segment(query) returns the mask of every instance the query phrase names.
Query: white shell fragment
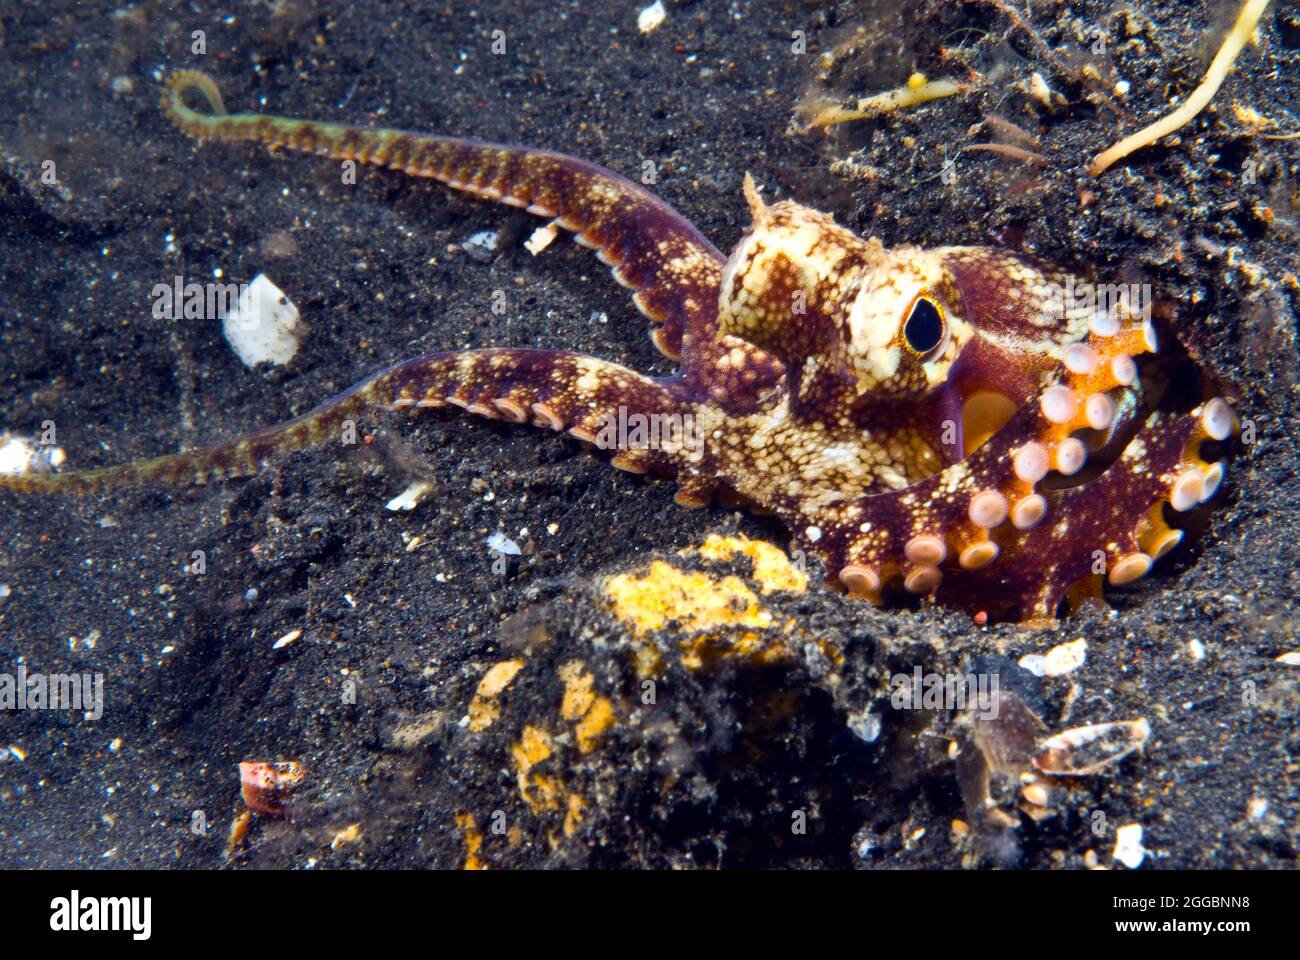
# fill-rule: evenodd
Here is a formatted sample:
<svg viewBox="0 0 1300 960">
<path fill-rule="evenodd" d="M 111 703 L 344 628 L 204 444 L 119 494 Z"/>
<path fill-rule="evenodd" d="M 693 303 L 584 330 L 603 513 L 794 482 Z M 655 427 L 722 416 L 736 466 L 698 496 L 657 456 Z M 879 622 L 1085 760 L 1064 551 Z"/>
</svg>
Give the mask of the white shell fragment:
<svg viewBox="0 0 1300 960">
<path fill-rule="evenodd" d="M 1042 678 L 1045 674 L 1045 657 L 1041 654 L 1027 654 L 1018 660 L 1018 665 L 1035 676 Z"/>
<path fill-rule="evenodd" d="M 1144 717 L 1137 720 L 1112 722 L 1075 727 L 1053 736 L 1042 742 L 1032 757 L 1033 766 L 1042 773 L 1055 776 L 1091 776 L 1117 763 L 1125 757 L 1144 746 L 1150 735 L 1150 726 Z"/>
<path fill-rule="evenodd" d="M 501 532 L 497 531 L 487 538 L 486 544 L 489 549 L 505 555 L 514 556 L 518 556 L 522 554 L 520 546 Z"/>
<path fill-rule="evenodd" d="M 32 440 L 14 434 L 0 433 L 0 475 L 18 475 L 36 473 L 48 473 L 65 463 L 66 456 L 61 447 L 42 446 Z"/>
<path fill-rule="evenodd" d="M 880 716 L 867 708 L 859 713 L 851 714 L 848 718 L 847 724 L 851 732 L 860 740 L 867 743 L 875 742 L 880 736 L 882 724 Z"/>
<path fill-rule="evenodd" d="M 415 508 L 433 488 L 433 484 L 428 481 L 415 481 L 396 497 L 386 503 L 386 508 L 390 511 L 409 511 Z"/>
<path fill-rule="evenodd" d="M 558 227 L 552 222 L 535 230 L 524 246 L 532 255 L 536 256 L 546 249 L 554 240 L 558 232 Z"/>
<path fill-rule="evenodd" d="M 1300 651 L 1291 651 L 1275 658 L 1275 662 L 1292 666 L 1300 666 Z"/>
<path fill-rule="evenodd" d="M 1139 824 L 1127 824 L 1116 829 L 1116 842 L 1113 854 L 1114 859 L 1130 869 L 1137 869 L 1143 861 L 1147 852 L 1142 844 L 1143 836 L 1143 827 Z"/>
<path fill-rule="evenodd" d="M 288 646 L 301 638 L 303 632 L 301 628 L 296 628 L 281 636 L 272 646 L 272 650 L 278 650 Z"/>
<path fill-rule="evenodd" d="M 462 246 L 466 253 L 480 262 L 487 262 L 492 260 L 496 253 L 498 245 L 498 234 L 494 231 L 479 231 L 469 237 Z"/>
<path fill-rule="evenodd" d="M 297 352 L 303 333 L 299 326 L 299 311 L 281 290 L 263 274 L 259 274 L 242 291 L 234 310 L 223 318 L 223 328 L 226 339 L 244 364 L 249 367 L 265 362 L 281 365 L 287 364 Z"/>
<path fill-rule="evenodd" d="M 1082 666 L 1086 659 L 1087 643 L 1082 637 L 1074 641 L 1057 645 L 1050 649 L 1043 658 L 1043 671 L 1045 676 L 1052 678 L 1058 677 L 1072 672 Z"/>
<path fill-rule="evenodd" d="M 637 22 L 638 30 L 643 34 L 648 34 L 662 25 L 666 18 L 667 13 L 662 0 L 657 1 L 639 11 Z"/>
</svg>

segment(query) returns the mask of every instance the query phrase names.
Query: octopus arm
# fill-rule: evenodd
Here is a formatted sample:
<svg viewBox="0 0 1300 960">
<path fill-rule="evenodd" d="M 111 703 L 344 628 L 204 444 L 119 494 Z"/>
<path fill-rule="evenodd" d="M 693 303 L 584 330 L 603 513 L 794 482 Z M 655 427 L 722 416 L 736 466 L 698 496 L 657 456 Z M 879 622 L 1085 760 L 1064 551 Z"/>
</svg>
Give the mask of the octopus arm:
<svg viewBox="0 0 1300 960">
<path fill-rule="evenodd" d="M 634 303 L 653 323 L 651 335 L 657 347 L 671 359 L 680 359 L 691 343 L 711 343 L 716 329 L 717 291 L 724 257 L 680 212 L 642 187 L 603 167 L 550 151 L 457 138 L 248 113 L 227 114 L 215 82 L 204 73 L 183 70 L 170 76 L 162 107 L 182 131 L 199 140 L 246 141 L 400 170 L 412 176 L 436 179 L 450 187 L 528 210 L 575 234 L 577 242 L 593 249 L 622 285 L 631 289 Z M 199 91 L 212 110 L 208 114 L 185 105 L 185 93 Z"/>
<path fill-rule="evenodd" d="M 1214 494 L 1223 478 L 1223 464 L 1202 458 L 1202 445 L 1226 440 L 1235 428 L 1235 417 L 1225 401 L 1217 397 L 1184 414 L 1150 412 L 1114 462 L 1092 480 L 1072 487 L 1043 483 L 1048 476 L 1071 477 L 1082 470 L 1090 453 L 1079 435 L 1105 429 L 1128 415 L 1113 400 L 1132 384 L 1132 357 L 1155 348 L 1148 330 L 1126 329 L 1109 336 L 1090 335 L 1088 363 L 1080 362 L 1018 410 L 994 436 L 970 456 L 927 479 L 895 491 L 865 497 L 814 520 L 818 540 L 803 545 L 823 558 L 844 588 L 878 602 L 885 585 L 898 579 L 906 589 L 973 612 L 1014 610 L 1023 622 L 1051 621 L 1061 600 L 1073 590 L 1097 595 L 1102 577 L 1117 586 L 1139 578 L 1182 537 L 1165 522 L 1166 504 L 1176 512 L 1190 510 Z"/>
<path fill-rule="evenodd" d="M 525 349 L 488 349 L 434 354 L 394 364 L 297 418 L 204 449 L 177 453 L 96 470 L 43 474 L 0 475 L 0 490 L 37 493 L 51 492 L 92 493 L 143 484 L 182 486 L 257 474 L 272 461 L 296 449 L 355 441 L 356 420 L 375 408 L 416 409 L 455 406 L 480 416 L 568 431 L 572 436 L 615 452 L 612 465 L 634 472 L 670 475 L 691 462 L 700 439 L 692 434 L 689 406 L 676 397 L 672 382 L 652 379 L 620 366 L 573 353 Z"/>
</svg>

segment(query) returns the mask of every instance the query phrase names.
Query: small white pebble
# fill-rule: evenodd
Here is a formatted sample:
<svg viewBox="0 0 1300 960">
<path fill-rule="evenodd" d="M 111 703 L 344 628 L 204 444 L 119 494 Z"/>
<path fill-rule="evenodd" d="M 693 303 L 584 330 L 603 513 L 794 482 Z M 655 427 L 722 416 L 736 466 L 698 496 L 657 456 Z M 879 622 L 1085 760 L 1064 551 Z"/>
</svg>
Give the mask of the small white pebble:
<svg viewBox="0 0 1300 960">
<path fill-rule="evenodd" d="M 874 713 L 869 708 L 859 713 L 850 715 L 847 724 L 851 732 L 859 739 L 867 743 L 875 742 L 879 738 L 881 731 L 881 717 Z"/>
<path fill-rule="evenodd" d="M 1198 639 L 1192 638 L 1187 644 L 1190 657 L 1193 661 L 1198 662 L 1204 659 L 1206 651 L 1202 642 Z"/>
<path fill-rule="evenodd" d="M 1116 832 L 1116 842 L 1113 854 L 1113 858 L 1130 869 L 1137 869 L 1143 861 L 1147 852 L 1142 844 L 1143 836 L 1143 827 L 1139 824 L 1128 824 L 1118 828 Z"/>
<path fill-rule="evenodd" d="M 637 24 L 639 31 L 643 34 L 648 34 L 662 25 L 666 18 L 667 13 L 662 0 L 657 1 L 643 9 L 638 13 Z"/>
<path fill-rule="evenodd" d="M 1255 797 L 1248 802 L 1247 810 L 1248 818 L 1252 821 L 1258 821 L 1263 819 L 1269 808 L 1269 803 L 1266 799 Z"/>
<path fill-rule="evenodd" d="M 298 640 L 303 634 L 302 630 L 296 628 L 283 635 L 272 645 L 272 649 L 276 650 L 284 648 Z"/>
<path fill-rule="evenodd" d="M 1291 651 L 1275 658 L 1275 662 L 1292 666 L 1300 666 L 1300 651 Z"/>
<path fill-rule="evenodd" d="M 1129 81 L 1125 80 L 1120 80 L 1113 86 L 1113 92 L 1116 97 L 1122 98 L 1129 92 L 1131 85 Z"/>
<path fill-rule="evenodd" d="M 1082 666 L 1086 659 L 1087 642 L 1082 637 L 1072 642 L 1060 644 L 1050 649 L 1045 656 L 1043 665 L 1045 677 L 1058 677 L 1072 672 Z"/>
</svg>

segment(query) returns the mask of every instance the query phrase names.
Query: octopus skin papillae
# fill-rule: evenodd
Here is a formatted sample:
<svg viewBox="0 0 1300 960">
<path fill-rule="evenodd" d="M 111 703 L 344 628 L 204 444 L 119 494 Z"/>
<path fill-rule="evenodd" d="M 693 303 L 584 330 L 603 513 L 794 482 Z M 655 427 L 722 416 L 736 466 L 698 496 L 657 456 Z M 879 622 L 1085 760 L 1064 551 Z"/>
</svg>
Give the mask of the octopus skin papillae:
<svg viewBox="0 0 1300 960">
<path fill-rule="evenodd" d="M 546 427 L 605 448 L 611 422 L 682 424 L 653 443 L 626 441 L 612 457 L 614 467 L 675 479 L 678 503 L 704 507 L 717 493 L 782 519 L 798 549 L 824 562 L 831 585 L 873 601 L 908 592 L 976 614 L 1050 623 L 1065 600 L 1099 598 L 1103 580 L 1118 586 L 1142 576 L 1184 536 L 1169 520 L 1213 497 L 1224 475 L 1222 451 L 1238 427 L 1233 408 L 1205 387 L 1190 410 L 1170 404 L 1135 359 L 1158 350 L 1155 328 L 1134 303 L 1082 304 L 1061 297 L 1072 276 L 1017 252 L 992 247 L 889 248 L 839 227 L 831 217 L 790 201 L 766 204 L 748 176 L 744 187 L 753 222 L 728 259 L 671 207 L 643 187 L 600 167 L 559 153 L 469 140 L 252 114 L 229 114 L 211 77 L 189 70 L 170 77 L 163 107 L 182 131 L 199 140 L 248 141 L 399 170 L 544 216 L 596 252 L 651 322 L 654 345 L 679 364 L 673 375 L 655 378 L 584 354 L 534 349 L 483 349 L 429 354 L 392 365 L 296 419 L 208 448 L 92 471 L 0 475 L 0 490 L 95 492 L 141 483 L 190 484 L 255 474 L 275 456 L 336 437 L 341 426 L 372 408 L 461 407 L 475 414 Z M 210 109 L 194 110 L 183 98 L 199 92 Z"/>
</svg>

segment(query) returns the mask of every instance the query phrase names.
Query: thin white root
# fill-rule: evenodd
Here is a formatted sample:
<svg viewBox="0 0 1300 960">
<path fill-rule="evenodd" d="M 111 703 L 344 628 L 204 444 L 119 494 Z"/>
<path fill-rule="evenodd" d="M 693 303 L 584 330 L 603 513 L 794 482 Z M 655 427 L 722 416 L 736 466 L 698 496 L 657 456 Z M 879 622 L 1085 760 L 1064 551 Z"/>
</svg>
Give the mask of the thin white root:
<svg viewBox="0 0 1300 960">
<path fill-rule="evenodd" d="M 844 108 L 833 104 L 821 105 L 813 113 L 807 124 L 808 129 L 822 128 L 846 122 L 877 117 L 899 110 L 919 105 L 929 101 L 967 91 L 970 87 L 948 80 L 927 80 L 922 74 L 916 73 L 902 87 L 859 100 L 853 108 Z"/>
<path fill-rule="evenodd" d="M 1090 175 L 1097 177 L 1113 164 L 1136 150 L 1149 145 L 1180 128 L 1201 112 L 1217 92 L 1230 70 L 1236 58 L 1251 36 L 1270 0 L 1246 0 L 1233 26 L 1227 35 L 1201 83 L 1178 108 L 1158 121 L 1127 137 L 1095 156 L 1086 168 Z"/>
</svg>

